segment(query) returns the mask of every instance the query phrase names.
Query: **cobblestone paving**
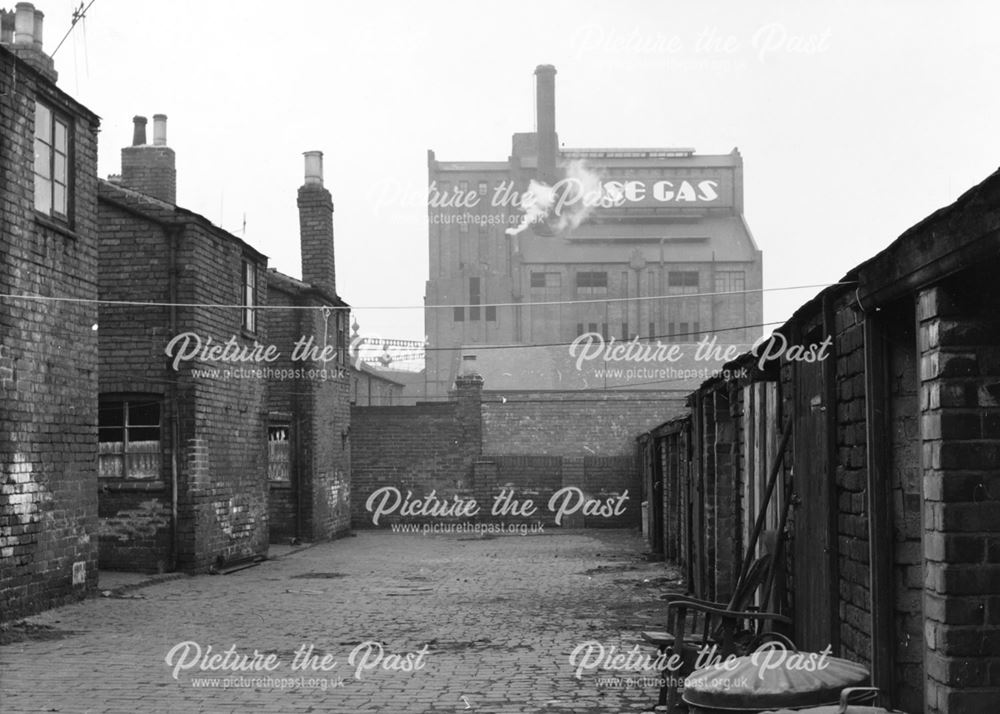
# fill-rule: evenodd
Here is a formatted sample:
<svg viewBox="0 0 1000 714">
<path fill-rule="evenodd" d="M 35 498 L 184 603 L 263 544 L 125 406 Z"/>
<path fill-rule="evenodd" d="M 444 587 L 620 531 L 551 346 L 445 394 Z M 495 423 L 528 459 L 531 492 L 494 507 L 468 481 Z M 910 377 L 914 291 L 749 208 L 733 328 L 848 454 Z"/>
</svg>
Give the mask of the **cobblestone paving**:
<svg viewBox="0 0 1000 714">
<path fill-rule="evenodd" d="M 0 712 L 464 712 L 639 712 L 653 708 L 656 686 L 641 681 L 609 687 L 598 678 L 630 673 L 585 671 L 578 680 L 568 658 L 575 646 L 591 640 L 626 652 L 639 642 L 638 631 L 656 623 L 661 594 L 676 587 L 666 566 L 641 558 L 642 542 L 635 533 L 619 531 L 564 531 L 524 537 L 421 537 L 372 532 L 302 550 L 231 575 L 187 577 L 70 605 L 32 617 L 6 634 L 24 638 L 0 647 Z M 175 666 L 208 661 L 208 646 L 213 656 L 235 646 L 235 655 L 274 654 L 278 665 L 271 671 L 202 671 L 197 664 L 174 675 Z M 296 655 L 312 645 L 310 664 L 337 662 L 328 672 L 292 668 Z M 370 644 L 365 670 L 355 676 L 364 651 L 351 652 L 368 641 L 377 641 L 384 651 Z M 199 661 L 194 643 L 167 663 L 168 652 L 182 642 L 198 643 L 203 655 Z M 407 656 L 421 667 L 401 672 Z"/>
</svg>

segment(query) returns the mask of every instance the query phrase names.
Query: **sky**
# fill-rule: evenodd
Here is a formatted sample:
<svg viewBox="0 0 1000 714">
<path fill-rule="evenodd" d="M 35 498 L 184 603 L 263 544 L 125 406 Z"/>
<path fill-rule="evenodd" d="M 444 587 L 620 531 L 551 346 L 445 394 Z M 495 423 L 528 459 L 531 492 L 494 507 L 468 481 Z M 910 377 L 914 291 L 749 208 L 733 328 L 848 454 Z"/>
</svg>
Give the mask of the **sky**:
<svg viewBox="0 0 1000 714">
<path fill-rule="evenodd" d="M 737 146 L 744 158 L 745 216 L 763 255 L 765 289 L 830 283 L 892 242 L 901 232 L 991 174 L 1000 162 L 999 46 L 1000 4 L 987 1 L 795 2 L 594 1 L 477 3 L 384 1 L 379 3 L 227 0 L 96 0 L 54 56 L 60 86 L 101 116 L 99 175 L 120 172 L 120 149 L 131 142 L 133 115 L 168 114 L 168 144 L 177 152 L 177 204 L 208 217 L 269 256 L 270 267 L 300 277 L 296 191 L 303 181 L 303 151 L 323 150 L 326 185 L 334 196 L 338 292 L 351 305 L 364 334 L 423 340 L 423 292 L 428 271 L 427 149 L 441 160 L 506 160 L 513 132 L 534 130 L 534 67 L 556 65 L 556 128 L 565 147 L 693 147 L 700 153 L 726 153 Z M 45 50 L 51 54 L 68 29 L 79 0 L 35 0 L 45 15 Z M 782 321 L 818 291 L 814 288 L 765 292 L 764 321 Z"/>
</svg>

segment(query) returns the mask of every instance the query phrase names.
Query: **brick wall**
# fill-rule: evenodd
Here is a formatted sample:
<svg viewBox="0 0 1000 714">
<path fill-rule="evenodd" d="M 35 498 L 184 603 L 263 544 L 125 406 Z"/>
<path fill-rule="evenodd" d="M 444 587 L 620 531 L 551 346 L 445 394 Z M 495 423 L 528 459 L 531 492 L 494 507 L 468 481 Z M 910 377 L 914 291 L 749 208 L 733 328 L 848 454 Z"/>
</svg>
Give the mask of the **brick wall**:
<svg viewBox="0 0 1000 714">
<path fill-rule="evenodd" d="M 550 500 L 558 490 L 569 487 L 567 506 L 576 510 L 561 520 L 564 527 L 638 527 L 640 487 L 634 440 L 643 431 L 675 414 L 679 407 L 675 400 L 654 394 L 594 393 L 481 393 L 475 383 L 458 389 L 449 402 L 420 404 L 412 407 L 356 407 L 352 410 L 353 488 L 353 522 L 356 527 L 371 527 L 371 517 L 364 505 L 370 494 L 387 485 L 418 498 L 435 491 L 440 498 L 475 498 L 480 508 L 479 520 L 489 520 L 494 499 L 505 489 L 514 489 L 514 497 L 520 501 L 530 498 L 537 509 L 532 520 L 554 525 L 555 512 L 549 508 Z M 624 511 L 612 515 L 584 514 L 583 503 L 596 498 L 597 504 L 618 504 L 621 497 Z M 419 521 L 419 517 L 394 520 Z M 492 520 L 518 520 L 501 517 Z"/>
<path fill-rule="evenodd" d="M 996 470 L 1000 459 L 1000 327 L 996 318 L 1000 302 L 993 287 L 994 273 L 967 274 L 953 282 L 921 291 L 918 304 L 921 400 L 920 415 L 923 440 L 924 554 L 927 561 L 923 601 L 927 680 L 927 714 L 988 711 L 996 705 L 1000 676 L 1000 476 Z"/>
<path fill-rule="evenodd" d="M 14 300 L 0 300 L 0 620 L 14 619 L 92 593 L 97 585 L 97 438 L 97 333 L 91 328 L 97 321 L 97 309 L 92 303 Z M 0 187 L 0 293 L 46 295 L 90 300 L 97 298 L 96 163 L 98 118 L 26 66 L 0 47 L 0 74 L 5 78 L 0 96 L 0 165 L 3 177 Z M 34 118 L 36 97 L 70 119 L 73 148 L 71 230 L 61 229 L 37 218 L 33 208 Z M 74 565 L 83 569 L 84 580 L 74 586 Z"/>
<path fill-rule="evenodd" d="M 266 554 L 268 544 L 266 406 L 267 381 L 259 378 L 199 378 L 182 370 L 181 375 L 190 377 L 190 387 L 180 405 L 181 444 L 189 444 L 187 457 L 181 460 L 192 468 L 179 491 L 179 531 L 195 533 L 194 549 L 182 547 L 178 555 L 179 567 L 198 572 L 215 565 Z M 257 268 L 257 304 L 266 302 L 265 258 L 248 250 L 242 242 L 200 221 L 187 224 L 180 260 L 184 266 L 181 281 L 188 282 L 193 304 L 241 304 L 242 259 L 249 258 Z M 268 342 L 265 323 L 260 319 L 256 336 L 242 333 L 240 309 L 199 307 L 191 310 L 190 322 L 182 320 L 178 327 L 223 342 L 235 335 L 243 345 Z M 210 366 L 194 360 L 190 368 Z"/>
<path fill-rule="evenodd" d="M 351 421 L 350 398 L 350 384 L 344 362 L 332 362 L 327 365 L 329 379 L 300 380 L 298 387 L 303 397 L 299 400 L 296 421 L 302 428 L 302 440 L 298 458 L 303 469 L 306 508 L 304 512 L 304 534 L 312 540 L 337 537 L 350 529 L 350 469 Z M 332 344 L 335 335 L 334 322 L 336 316 L 332 311 L 327 316 L 319 309 L 307 312 L 301 319 L 306 335 L 315 335 L 320 344 L 324 334 Z M 340 318 L 348 321 L 347 315 Z"/>
<path fill-rule="evenodd" d="M 868 517 L 866 512 L 867 468 L 864 343 L 863 325 L 848 298 L 839 301 L 834 310 L 834 351 L 837 397 L 837 446 L 836 491 L 838 502 L 838 516 L 837 529 L 838 551 L 840 643 L 842 657 L 867 664 L 871 664 L 871 602 L 869 586 L 869 554 Z"/>
<path fill-rule="evenodd" d="M 440 498 L 449 499 L 456 495 L 463 498 L 474 498 L 475 463 L 480 454 L 480 442 L 473 426 L 471 440 L 469 420 L 475 418 L 472 407 L 455 400 L 443 403 L 420 404 L 410 407 L 355 407 L 351 408 L 352 476 L 352 525 L 356 528 L 372 527 L 371 513 L 366 510 L 366 502 L 372 493 L 385 486 L 399 488 L 404 498 L 410 490 L 414 497 L 421 498 L 435 491 Z M 416 521 L 421 519 L 392 516 L 383 519 L 379 525 L 401 520 Z M 462 396 L 475 404 L 479 395 L 475 394 Z"/>
<path fill-rule="evenodd" d="M 685 394 L 670 392 L 663 393 L 609 392 L 490 392 L 484 396 L 483 413 L 484 442 L 483 451 L 488 454 L 513 454 L 565 455 L 584 454 L 633 454 L 636 436 L 681 413 Z"/>
</svg>

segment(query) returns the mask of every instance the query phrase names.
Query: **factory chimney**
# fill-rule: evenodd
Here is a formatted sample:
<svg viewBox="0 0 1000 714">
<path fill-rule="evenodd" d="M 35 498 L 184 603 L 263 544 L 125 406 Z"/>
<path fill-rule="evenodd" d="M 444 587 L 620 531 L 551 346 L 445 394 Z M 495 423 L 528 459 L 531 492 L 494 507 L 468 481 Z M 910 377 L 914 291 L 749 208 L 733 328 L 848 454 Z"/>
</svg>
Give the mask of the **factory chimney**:
<svg viewBox="0 0 1000 714">
<path fill-rule="evenodd" d="M 538 65 L 535 70 L 536 80 L 536 125 L 538 153 L 538 178 L 551 186 L 557 181 L 556 169 L 558 153 L 558 139 L 555 126 L 555 80 L 556 70 L 553 65 Z"/>
</svg>

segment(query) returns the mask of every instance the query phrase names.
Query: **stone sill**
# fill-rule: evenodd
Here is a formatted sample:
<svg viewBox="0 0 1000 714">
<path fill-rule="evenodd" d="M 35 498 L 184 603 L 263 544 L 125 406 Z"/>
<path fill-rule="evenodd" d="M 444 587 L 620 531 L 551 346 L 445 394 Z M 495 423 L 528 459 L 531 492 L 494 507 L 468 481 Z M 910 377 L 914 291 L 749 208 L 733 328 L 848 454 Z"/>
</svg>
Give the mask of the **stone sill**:
<svg viewBox="0 0 1000 714">
<path fill-rule="evenodd" d="M 132 480 L 110 479 L 99 479 L 100 491 L 162 491 L 167 490 L 168 486 L 166 482 L 158 480 Z"/>
<path fill-rule="evenodd" d="M 35 214 L 35 222 L 47 229 L 60 234 L 75 241 L 79 241 L 81 236 L 65 224 L 61 223 L 46 216 L 36 211 Z"/>
</svg>

